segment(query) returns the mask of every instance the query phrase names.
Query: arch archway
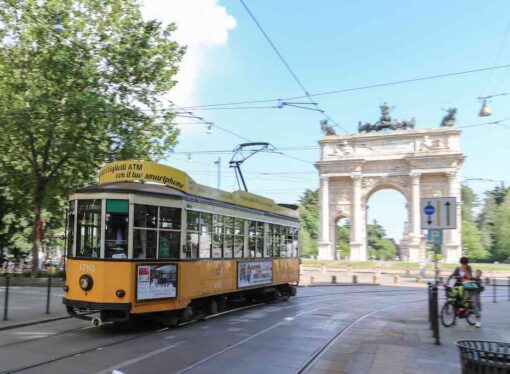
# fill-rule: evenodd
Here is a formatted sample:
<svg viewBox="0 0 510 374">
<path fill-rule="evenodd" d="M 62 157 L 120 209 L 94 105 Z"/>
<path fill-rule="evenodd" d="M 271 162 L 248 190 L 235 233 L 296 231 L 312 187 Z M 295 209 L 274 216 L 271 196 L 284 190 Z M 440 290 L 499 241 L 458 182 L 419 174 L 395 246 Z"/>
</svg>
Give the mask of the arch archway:
<svg viewBox="0 0 510 374">
<path fill-rule="evenodd" d="M 402 237 L 405 237 L 409 219 L 409 205 L 406 196 L 395 188 L 379 188 L 367 196 L 367 217 L 366 221 L 367 255 L 370 260 L 391 260 L 393 261 L 402 257 L 400 251 L 400 243 L 405 242 Z"/>
<path fill-rule="evenodd" d="M 445 127 L 437 129 L 406 130 L 348 135 L 330 135 L 320 140 L 321 150 L 321 160 L 315 164 L 320 173 L 320 230 L 319 259 L 334 259 L 336 255 L 333 243 L 334 236 L 331 232 L 340 214 L 351 220 L 350 260 L 367 260 L 366 232 L 366 203 L 372 194 L 382 189 L 393 189 L 402 193 L 406 198 L 409 208 L 408 261 L 419 261 L 425 258 L 425 248 L 420 219 L 420 197 L 448 196 L 457 198 L 457 228 L 446 232 L 442 248 L 443 258 L 448 262 L 456 262 L 461 254 L 460 231 L 461 226 L 460 213 L 460 178 L 459 173 L 465 157 L 460 150 L 460 130 Z"/>
</svg>

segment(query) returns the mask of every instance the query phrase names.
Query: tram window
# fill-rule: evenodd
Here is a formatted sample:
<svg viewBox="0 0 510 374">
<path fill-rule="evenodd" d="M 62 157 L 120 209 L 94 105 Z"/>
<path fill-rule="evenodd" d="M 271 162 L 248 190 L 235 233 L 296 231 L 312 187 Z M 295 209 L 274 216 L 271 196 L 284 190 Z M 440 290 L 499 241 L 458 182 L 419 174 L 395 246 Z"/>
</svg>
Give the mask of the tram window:
<svg viewBox="0 0 510 374">
<path fill-rule="evenodd" d="M 134 227 L 155 228 L 157 227 L 157 213 L 158 209 L 157 206 L 143 205 L 135 204 L 134 209 Z"/>
<path fill-rule="evenodd" d="M 211 234 L 202 232 L 200 235 L 199 246 L 199 254 L 200 258 L 211 258 L 211 251 L 212 241 Z"/>
<path fill-rule="evenodd" d="M 280 226 L 276 225 L 274 225 L 273 230 L 273 257 L 280 257 L 281 242 L 280 235 Z"/>
<path fill-rule="evenodd" d="M 215 258 L 220 258 L 222 257 L 223 243 L 223 235 L 214 233 L 216 234 L 213 234 L 212 251 L 212 257 Z"/>
<path fill-rule="evenodd" d="M 264 242 L 263 241 L 263 237 L 257 237 L 256 248 L 256 257 L 263 257 L 263 246 Z"/>
<path fill-rule="evenodd" d="M 74 232 L 75 216 L 76 218 L 75 211 L 75 201 L 70 201 L 69 204 L 69 213 L 67 232 L 67 256 L 72 258 L 73 254 L 73 250 Z"/>
<path fill-rule="evenodd" d="M 190 231 L 199 231 L 200 215 L 200 213 L 195 211 L 188 210 L 187 213 L 187 230 Z"/>
<path fill-rule="evenodd" d="M 233 256 L 233 251 L 234 237 L 235 236 L 226 234 L 224 240 L 225 240 L 224 245 L 224 258 L 232 258 Z"/>
<path fill-rule="evenodd" d="M 273 257 L 273 226 L 275 225 L 269 224 L 268 227 L 267 236 L 268 234 L 267 246 L 266 251 L 267 257 Z"/>
<path fill-rule="evenodd" d="M 164 207 L 160 207 L 160 213 L 159 228 L 165 229 L 169 229 L 180 230 L 181 228 L 181 209 L 175 208 Z"/>
<path fill-rule="evenodd" d="M 243 257 L 244 245 L 244 236 L 236 235 L 234 239 L 234 257 L 237 258 L 241 258 Z"/>
<path fill-rule="evenodd" d="M 186 242 L 185 251 L 186 258 L 197 258 L 198 256 L 199 232 L 187 232 L 186 238 Z"/>
<path fill-rule="evenodd" d="M 134 258 L 137 259 L 147 259 L 156 258 L 157 240 L 157 231 L 153 230 L 135 229 L 134 232 L 133 248 Z"/>
<path fill-rule="evenodd" d="M 244 221 L 243 219 L 235 218 L 235 235 L 244 235 Z"/>
<path fill-rule="evenodd" d="M 293 246 L 292 244 L 293 250 L 293 257 L 297 257 L 299 256 L 298 247 L 299 240 L 298 239 L 298 229 L 294 228 L 293 231 Z"/>
<path fill-rule="evenodd" d="M 159 249 L 158 258 L 166 258 L 177 259 L 179 258 L 180 240 L 180 232 L 176 231 L 165 231 L 161 230 L 159 233 Z"/>
<path fill-rule="evenodd" d="M 256 240 L 255 236 L 250 236 L 248 240 L 249 256 L 250 257 L 255 257 L 256 244 Z"/>
<path fill-rule="evenodd" d="M 234 234 L 234 218 L 232 217 L 224 217 L 225 227 L 225 233 L 228 234 Z"/>
<path fill-rule="evenodd" d="M 100 256 L 100 244 L 101 200 L 98 199 L 94 200 L 78 200 L 77 225 L 77 231 L 76 240 L 77 238 L 76 253 L 76 257 L 87 257 L 96 258 Z"/>
<path fill-rule="evenodd" d="M 120 213 L 107 213 L 106 216 L 105 245 L 105 258 L 127 258 L 128 229 L 128 214 Z"/>
</svg>

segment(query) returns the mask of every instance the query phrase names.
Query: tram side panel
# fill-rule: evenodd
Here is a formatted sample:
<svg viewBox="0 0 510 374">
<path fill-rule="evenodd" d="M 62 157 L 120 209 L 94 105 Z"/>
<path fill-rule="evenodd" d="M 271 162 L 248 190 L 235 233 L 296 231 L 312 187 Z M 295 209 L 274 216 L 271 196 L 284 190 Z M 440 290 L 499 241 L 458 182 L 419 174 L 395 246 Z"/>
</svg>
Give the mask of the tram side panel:
<svg viewBox="0 0 510 374">
<path fill-rule="evenodd" d="M 273 283 L 276 284 L 297 283 L 299 278 L 299 259 L 295 258 L 289 258 L 285 259 L 273 259 Z"/>
</svg>

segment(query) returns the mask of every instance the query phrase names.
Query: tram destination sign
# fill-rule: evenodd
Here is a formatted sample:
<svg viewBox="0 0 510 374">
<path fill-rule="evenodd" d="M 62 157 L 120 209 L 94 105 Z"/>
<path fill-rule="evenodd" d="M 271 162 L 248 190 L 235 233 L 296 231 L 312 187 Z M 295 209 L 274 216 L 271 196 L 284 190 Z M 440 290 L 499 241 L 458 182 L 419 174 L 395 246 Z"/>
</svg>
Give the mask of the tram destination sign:
<svg viewBox="0 0 510 374">
<path fill-rule="evenodd" d="M 238 261 L 238 270 L 237 274 L 238 278 L 238 288 L 251 287 L 266 284 L 272 283 L 272 261 Z"/>
<path fill-rule="evenodd" d="M 420 210 L 421 212 L 421 229 L 456 229 L 457 213 L 457 203 L 455 197 L 432 197 L 428 198 L 421 198 Z"/>
</svg>

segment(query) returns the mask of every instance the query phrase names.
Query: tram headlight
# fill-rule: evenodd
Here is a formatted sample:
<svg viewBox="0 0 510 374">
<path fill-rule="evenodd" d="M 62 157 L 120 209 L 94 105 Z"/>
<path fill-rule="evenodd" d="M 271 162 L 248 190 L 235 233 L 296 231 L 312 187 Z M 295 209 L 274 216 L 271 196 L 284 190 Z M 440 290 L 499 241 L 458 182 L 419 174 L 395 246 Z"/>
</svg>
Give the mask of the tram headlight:
<svg viewBox="0 0 510 374">
<path fill-rule="evenodd" d="M 120 298 L 123 298 L 125 295 L 125 291 L 122 289 L 120 289 L 116 291 L 116 296 Z"/>
<path fill-rule="evenodd" d="M 68 293 L 67 292 L 69 291 L 69 287 L 70 286 L 66 285 L 63 287 L 64 292 Z"/>
<path fill-rule="evenodd" d="M 93 286 L 93 279 L 90 275 L 86 274 L 80 277 L 79 282 L 80 288 L 85 291 L 89 291 Z"/>
</svg>

